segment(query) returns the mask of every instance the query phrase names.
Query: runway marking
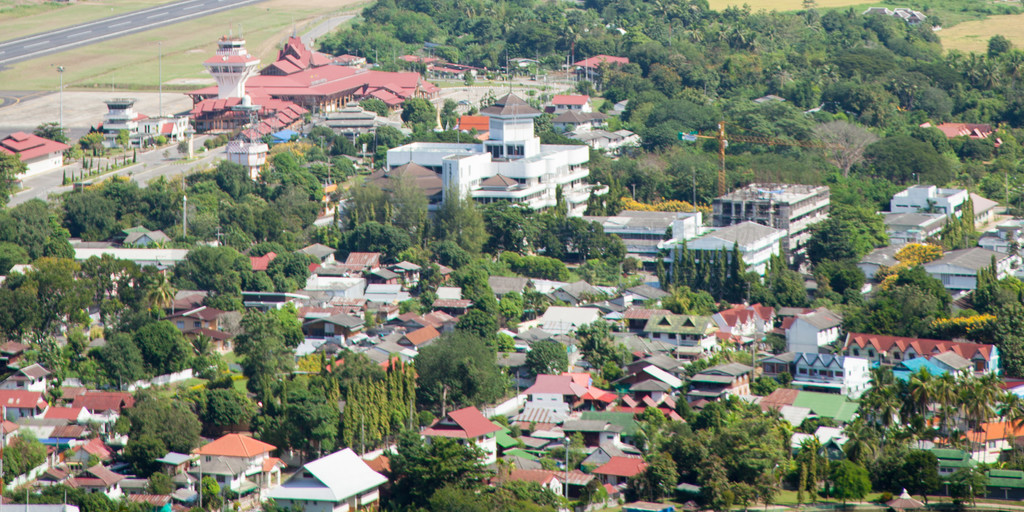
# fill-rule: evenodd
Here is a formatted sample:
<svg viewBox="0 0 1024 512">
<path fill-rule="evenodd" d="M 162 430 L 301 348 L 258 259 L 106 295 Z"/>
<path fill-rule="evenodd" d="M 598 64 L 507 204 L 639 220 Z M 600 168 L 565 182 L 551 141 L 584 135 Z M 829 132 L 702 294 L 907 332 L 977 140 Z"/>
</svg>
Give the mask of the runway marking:
<svg viewBox="0 0 1024 512">
<path fill-rule="evenodd" d="M 124 22 L 119 23 L 111 25 L 109 26 L 111 27 L 116 27 L 124 25 L 126 25 L 130 22 L 126 21 Z"/>
<path fill-rule="evenodd" d="M 186 11 L 196 9 L 202 7 L 202 5 L 193 5 L 193 6 L 182 9 Z"/>
<path fill-rule="evenodd" d="M 25 48 L 29 48 L 37 46 L 40 46 L 48 43 L 50 41 L 42 41 L 44 42 L 32 43 L 34 44 L 25 45 Z"/>
<path fill-rule="evenodd" d="M 146 19 L 149 19 L 157 17 L 162 16 L 165 14 L 163 13 L 158 13 L 154 14 L 149 16 L 148 15 Z"/>
</svg>

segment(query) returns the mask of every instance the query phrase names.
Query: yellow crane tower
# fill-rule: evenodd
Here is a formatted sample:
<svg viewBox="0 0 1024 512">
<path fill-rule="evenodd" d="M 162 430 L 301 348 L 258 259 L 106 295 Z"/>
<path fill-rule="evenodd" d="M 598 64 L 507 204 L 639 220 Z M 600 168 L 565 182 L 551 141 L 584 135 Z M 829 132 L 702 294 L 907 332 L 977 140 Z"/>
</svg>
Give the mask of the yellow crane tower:
<svg viewBox="0 0 1024 512">
<path fill-rule="evenodd" d="M 784 140 L 760 136 L 726 135 L 724 120 L 718 124 L 718 130 L 711 134 L 694 131 L 688 133 L 678 132 L 678 140 L 694 142 L 699 138 L 706 139 L 714 139 L 719 141 L 719 151 L 720 167 L 718 175 L 718 191 L 719 197 L 727 192 L 726 185 L 725 150 L 729 140 L 733 141 L 769 145 L 797 146 L 829 149 L 832 145 L 817 142 Z"/>
</svg>

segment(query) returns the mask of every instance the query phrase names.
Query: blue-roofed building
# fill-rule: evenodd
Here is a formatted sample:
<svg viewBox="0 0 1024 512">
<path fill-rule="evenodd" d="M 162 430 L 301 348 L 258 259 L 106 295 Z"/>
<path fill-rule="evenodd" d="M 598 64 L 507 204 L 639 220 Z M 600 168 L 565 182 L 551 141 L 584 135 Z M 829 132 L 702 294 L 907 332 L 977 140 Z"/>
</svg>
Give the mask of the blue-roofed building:
<svg viewBox="0 0 1024 512">
<path fill-rule="evenodd" d="M 869 362 L 864 358 L 835 355 L 800 352 L 795 355 L 792 365 L 794 369 L 792 386 L 796 389 L 829 393 L 840 394 L 857 400 L 870 386 Z"/>
<path fill-rule="evenodd" d="M 940 376 L 949 372 L 948 368 L 941 365 L 932 359 L 919 357 L 904 361 L 893 367 L 893 372 L 896 378 L 904 381 L 908 381 L 912 375 L 921 371 L 922 369 L 927 370 L 930 375 L 935 376 Z"/>
<path fill-rule="evenodd" d="M 291 141 L 293 137 L 298 136 L 298 133 L 292 130 L 285 129 L 275 133 L 271 134 L 271 138 L 274 143 L 283 143 Z"/>
</svg>

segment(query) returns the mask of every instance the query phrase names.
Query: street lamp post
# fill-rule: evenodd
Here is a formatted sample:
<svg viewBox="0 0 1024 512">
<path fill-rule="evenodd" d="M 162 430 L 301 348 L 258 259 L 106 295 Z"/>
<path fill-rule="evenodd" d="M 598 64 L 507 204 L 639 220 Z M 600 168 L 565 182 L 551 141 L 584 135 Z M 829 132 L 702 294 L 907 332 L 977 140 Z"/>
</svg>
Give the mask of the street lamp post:
<svg viewBox="0 0 1024 512">
<path fill-rule="evenodd" d="M 64 66 L 58 66 L 57 69 L 60 78 L 59 97 L 59 127 L 63 132 L 63 78 Z"/>
</svg>

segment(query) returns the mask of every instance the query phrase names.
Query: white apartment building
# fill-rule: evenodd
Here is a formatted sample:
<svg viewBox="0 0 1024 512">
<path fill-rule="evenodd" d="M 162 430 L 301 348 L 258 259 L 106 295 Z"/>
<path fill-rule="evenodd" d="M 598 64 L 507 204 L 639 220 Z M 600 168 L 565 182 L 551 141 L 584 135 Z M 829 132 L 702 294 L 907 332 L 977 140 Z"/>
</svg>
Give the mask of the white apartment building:
<svg viewBox="0 0 1024 512">
<path fill-rule="evenodd" d="M 819 186 L 795 184 L 761 183 L 754 183 L 713 200 L 713 225 L 717 227 L 729 226 L 749 221 L 779 229 L 784 231 L 784 248 L 788 259 L 793 260 L 795 256 L 803 253 L 807 242 L 811 236 L 810 228 L 815 224 L 827 219 L 830 206 L 830 192 L 828 186 Z"/>
<path fill-rule="evenodd" d="M 839 339 L 842 322 L 842 317 L 824 307 L 809 313 L 797 315 L 785 330 L 788 351 L 808 353 L 818 353 L 822 347 L 826 347 Z"/>
<path fill-rule="evenodd" d="M 802 390 L 841 394 L 855 400 L 859 398 L 870 386 L 869 360 L 862 358 L 838 355 L 811 353 L 797 353 L 793 363 L 795 371 L 792 384 L 794 388 Z"/>
<path fill-rule="evenodd" d="M 716 252 L 724 250 L 729 254 L 736 245 L 748 269 L 763 275 L 766 270 L 767 264 L 771 256 L 779 254 L 780 242 L 786 237 L 786 231 L 770 227 L 753 222 L 744 222 L 739 224 L 729 226 L 718 229 L 696 239 L 687 242 L 688 249 L 694 251 Z M 699 252 L 696 259 L 700 259 Z"/>
<path fill-rule="evenodd" d="M 664 245 L 676 241 L 692 239 L 705 230 L 701 212 L 654 212 L 625 210 L 614 216 L 583 216 L 584 220 L 600 223 L 606 233 L 616 234 L 623 240 L 628 256 L 634 256 L 644 261 L 654 261 Z"/>
<path fill-rule="evenodd" d="M 570 214 L 581 215 L 591 194 L 605 194 L 609 189 L 605 186 L 587 184 L 585 180 L 589 175 L 589 150 L 588 146 L 542 145 L 534 132 L 534 121 L 541 113 L 513 94 L 509 94 L 498 100 L 496 104 L 481 110 L 481 114 L 489 117 L 489 139 L 474 143 L 413 143 L 387 150 L 387 168 L 392 169 L 412 162 L 440 173 L 443 185 L 443 201 L 452 191 L 461 195 L 468 194 L 479 202 L 511 201 L 537 209 L 552 207 L 557 203 L 556 191 L 560 186 Z"/>
<path fill-rule="evenodd" d="M 914 185 L 894 195 L 890 202 L 890 210 L 894 213 L 936 213 L 946 215 L 955 215 L 959 217 L 962 205 L 969 197 L 968 191 L 961 189 L 944 189 L 931 185 Z"/>
</svg>

